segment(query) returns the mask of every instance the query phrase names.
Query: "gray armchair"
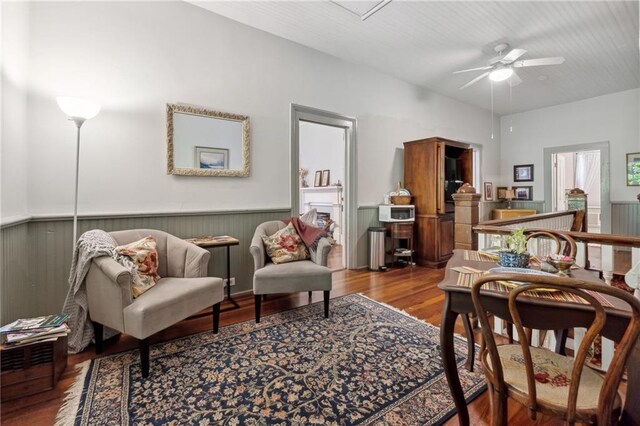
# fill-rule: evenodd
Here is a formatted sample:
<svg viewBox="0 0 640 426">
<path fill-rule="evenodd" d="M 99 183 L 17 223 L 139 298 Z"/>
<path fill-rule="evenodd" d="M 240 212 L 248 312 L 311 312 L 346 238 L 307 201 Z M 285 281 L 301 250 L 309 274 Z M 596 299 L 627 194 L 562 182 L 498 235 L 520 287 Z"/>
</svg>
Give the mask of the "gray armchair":
<svg viewBox="0 0 640 426">
<path fill-rule="evenodd" d="M 310 250 L 311 259 L 280 264 L 274 264 L 267 256 L 262 237 L 272 235 L 287 225 L 281 221 L 270 221 L 261 224 L 256 229 L 251 243 L 250 250 L 254 260 L 253 290 L 255 297 L 255 309 L 256 323 L 260 323 L 260 316 L 262 296 L 268 294 L 308 291 L 311 296 L 311 291 L 323 291 L 324 299 L 324 311 L 325 317 L 329 316 L 329 300 L 332 287 L 332 277 L 331 272 L 327 265 L 328 256 L 331 246 L 327 238 L 322 238 L 319 242 L 316 251 Z"/>
<path fill-rule="evenodd" d="M 153 236 L 157 244 L 160 278 L 156 285 L 135 299 L 131 296 L 131 285 L 132 277 L 129 271 L 110 257 L 94 258 L 86 278 L 86 285 L 90 319 L 93 321 L 96 341 L 96 352 L 101 353 L 103 349 L 103 325 L 140 339 L 141 368 L 143 377 L 149 377 L 149 336 L 170 326 L 205 308 L 213 306 L 213 332 L 218 333 L 220 302 L 224 299 L 222 278 L 207 277 L 207 269 L 210 252 L 162 231 L 141 229 L 113 232 L 109 234 L 116 240 L 118 245 L 124 245 L 141 239 L 149 235 Z"/>
</svg>

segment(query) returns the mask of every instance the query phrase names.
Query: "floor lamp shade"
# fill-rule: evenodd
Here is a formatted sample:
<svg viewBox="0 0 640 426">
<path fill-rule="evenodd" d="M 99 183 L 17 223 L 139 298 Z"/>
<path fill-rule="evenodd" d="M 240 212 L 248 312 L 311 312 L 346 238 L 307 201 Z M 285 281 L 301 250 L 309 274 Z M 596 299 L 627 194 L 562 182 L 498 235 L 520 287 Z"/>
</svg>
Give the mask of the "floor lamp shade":
<svg viewBox="0 0 640 426">
<path fill-rule="evenodd" d="M 86 120 L 94 117 L 100 112 L 100 105 L 90 101 L 78 98 L 62 96 L 56 99 L 57 103 L 60 108 L 69 118 Z"/>
<path fill-rule="evenodd" d="M 56 101 L 61 110 L 75 123 L 77 128 L 76 151 L 75 189 L 73 224 L 73 239 L 74 251 L 77 240 L 77 218 L 78 196 L 79 166 L 80 134 L 80 130 L 82 125 L 85 121 L 94 117 L 100 112 L 100 105 L 93 102 L 82 99 L 71 97 L 57 97 Z"/>
</svg>

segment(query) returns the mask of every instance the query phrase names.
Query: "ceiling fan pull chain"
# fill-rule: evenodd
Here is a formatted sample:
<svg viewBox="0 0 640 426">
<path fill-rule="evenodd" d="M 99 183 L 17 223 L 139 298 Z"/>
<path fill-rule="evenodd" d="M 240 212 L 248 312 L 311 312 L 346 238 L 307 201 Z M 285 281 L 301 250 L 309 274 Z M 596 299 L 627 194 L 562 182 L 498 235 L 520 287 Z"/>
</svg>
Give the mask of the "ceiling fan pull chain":
<svg viewBox="0 0 640 426">
<path fill-rule="evenodd" d="M 512 93 L 513 83 L 512 85 L 513 74 L 510 78 L 509 85 L 510 91 L 509 89 L 510 101 L 510 131 L 512 134 L 513 130 L 513 112 L 512 97 Z"/>
<path fill-rule="evenodd" d="M 493 82 L 494 81 L 490 80 L 490 84 L 491 104 L 491 138 L 493 141 L 494 137 L 494 99 L 493 86 Z"/>
</svg>

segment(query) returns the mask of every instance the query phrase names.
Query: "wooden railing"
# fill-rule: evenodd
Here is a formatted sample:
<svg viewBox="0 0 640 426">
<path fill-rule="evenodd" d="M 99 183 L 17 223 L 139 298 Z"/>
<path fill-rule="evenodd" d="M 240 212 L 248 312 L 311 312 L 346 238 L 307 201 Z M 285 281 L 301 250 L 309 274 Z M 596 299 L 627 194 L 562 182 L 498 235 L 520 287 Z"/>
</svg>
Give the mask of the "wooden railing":
<svg viewBox="0 0 640 426">
<path fill-rule="evenodd" d="M 540 214 L 504 220 L 497 220 L 487 221 L 475 226 L 474 231 L 479 234 L 478 243 L 479 249 L 486 248 L 494 244 L 496 236 L 508 235 L 513 229 L 523 227 L 529 232 L 552 230 L 575 239 L 577 245 L 576 264 L 581 267 L 588 268 L 588 259 L 587 248 L 588 244 L 597 244 L 601 246 L 601 272 L 606 283 L 610 285 L 614 274 L 614 248 L 631 249 L 631 269 L 625 274 L 625 281 L 634 291 L 635 296 L 640 298 L 640 237 L 609 234 L 597 234 L 572 230 L 579 227 L 572 221 L 576 218 L 576 211 Z M 612 341 L 602 338 L 602 369 L 607 369 L 611 361 L 614 350 L 614 345 Z M 539 256 L 544 256 L 546 251 L 550 251 L 551 239 L 533 246 L 533 252 Z M 578 347 L 584 334 L 584 329 L 574 329 L 573 347 Z M 548 333 L 544 343 L 544 347 L 555 348 L 555 339 L 552 333 Z M 495 332 L 502 332 L 504 325 L 500 322 L 495 323 Z"/>
</svg>

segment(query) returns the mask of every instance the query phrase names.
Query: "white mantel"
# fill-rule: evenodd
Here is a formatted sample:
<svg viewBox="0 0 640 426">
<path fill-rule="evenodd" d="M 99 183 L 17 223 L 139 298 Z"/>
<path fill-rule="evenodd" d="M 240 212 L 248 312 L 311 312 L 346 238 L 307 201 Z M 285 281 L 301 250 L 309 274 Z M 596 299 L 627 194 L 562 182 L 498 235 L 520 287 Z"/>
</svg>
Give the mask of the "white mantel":
<svg viewBox="0 0 640 426">
<path fill-rule="evenodd" d="M 343 220 L 342 216 L 343 208 L 343 186 L 327 186 L 325 187 L 314 187 L 300 188 L 300 212 L 305 213 L 314 208 L 319 212 L 325 213 L 329 213 L 336 226 L 334 233 L 334 238 L 338 244 L 342 244 L 343 235 L 342 226 Z"/>
</svg>

